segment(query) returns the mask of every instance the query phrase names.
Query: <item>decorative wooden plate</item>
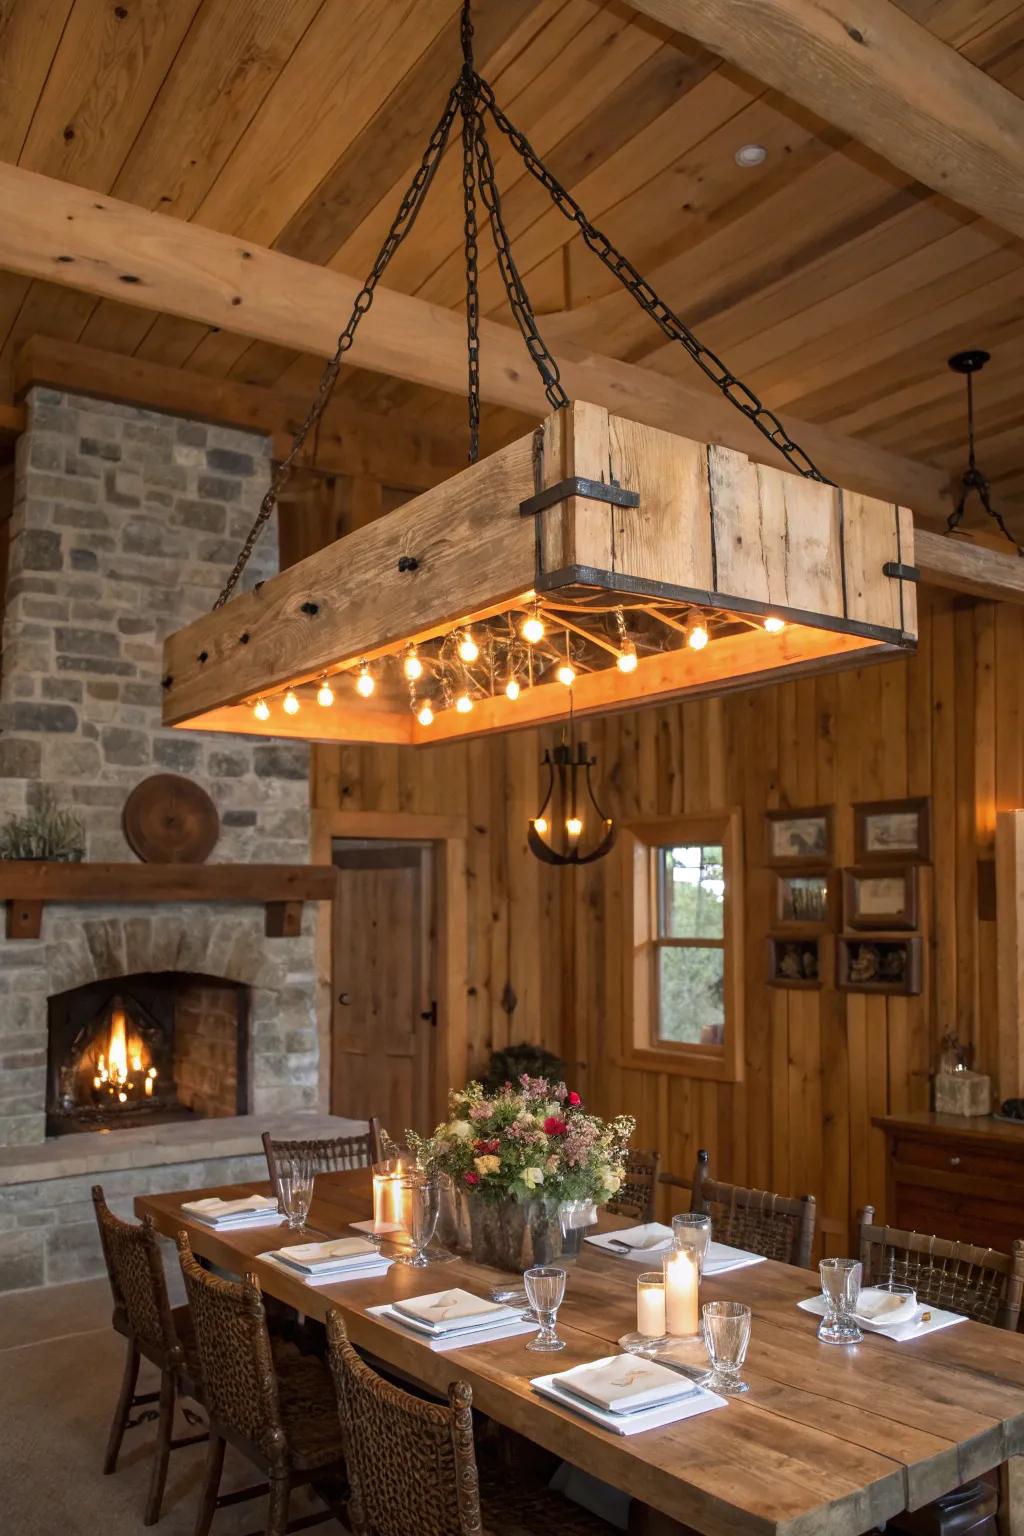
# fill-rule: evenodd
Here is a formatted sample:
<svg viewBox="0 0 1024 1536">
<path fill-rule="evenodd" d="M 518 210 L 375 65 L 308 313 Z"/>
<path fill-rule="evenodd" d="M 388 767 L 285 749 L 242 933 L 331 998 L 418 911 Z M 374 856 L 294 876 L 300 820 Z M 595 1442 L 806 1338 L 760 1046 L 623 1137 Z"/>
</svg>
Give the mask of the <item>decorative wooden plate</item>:
<svg viewBox="0 0 1024 1536">
<path fill-rule="evenodd" d="M 125 836 L 134 853 L 145 862 L 168 863 L 202 863 L 207 859 L 219 839 L 219 817 L 216 807 L 207 792 L 191 780 L 175 774 L 158 774 L 145 779 L 131 792 L 124 806 L 122 821 Z"/>
</svg>

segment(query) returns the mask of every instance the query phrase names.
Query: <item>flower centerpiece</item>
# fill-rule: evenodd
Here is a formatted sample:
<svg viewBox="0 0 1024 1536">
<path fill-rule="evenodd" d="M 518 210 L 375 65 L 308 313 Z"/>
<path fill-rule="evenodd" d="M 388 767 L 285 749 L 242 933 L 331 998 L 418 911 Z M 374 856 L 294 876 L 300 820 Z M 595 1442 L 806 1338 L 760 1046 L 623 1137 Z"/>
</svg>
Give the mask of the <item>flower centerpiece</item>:
<svg viewBox="0 0 1024 1536">
<path fill-rule="evenodd" d="M 494 1093 L 476 1081 L 449 1095 L 448 1118 L 428 1139 L 407 1132 L 407 1142 L 422 1168 L 449 1181 L 454 1201 L 442 1240 L 477 1260 L 504 1269 L 519 1270 L 578 1252 L 582 1230 L 596 1219 L 596 1207 L 610 1200 L 622 1184 L 627 1147 L 636 1122 L 628 1115 L 605 1121 L 585 1110 L 579 1094 L 558 1083 L 523 1073 L 516 1084 L 506 1083 Z"/>
</svg>

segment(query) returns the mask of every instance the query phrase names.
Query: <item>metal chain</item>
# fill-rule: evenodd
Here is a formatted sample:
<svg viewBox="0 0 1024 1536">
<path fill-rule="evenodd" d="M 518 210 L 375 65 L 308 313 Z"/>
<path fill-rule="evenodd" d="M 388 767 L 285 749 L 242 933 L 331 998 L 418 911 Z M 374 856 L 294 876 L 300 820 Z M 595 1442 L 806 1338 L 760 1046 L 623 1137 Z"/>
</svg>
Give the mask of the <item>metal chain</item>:
<svg viewBox="0 0 1024 1536">
<path fill-rule="evenodd" d="M 424 201 L 449 138 L 451 127 L 460 106 L 462 82 L 451 89 L 446 104 L 369 274 L 354 301 L 349 320 L 339 336 L 334 354 L 325 366 L 310 410 L 296 432 L 287 455 L 277 464 L 253 525 L 214 607 L 218 609 L 227 602 L 239 580 L 310 432 L 317 427 L 331 396 L 345 355 L 352 347 L 360 321 L 372 306 L 377 285 L 395 252 L 411 231 Z"/>
<path fill-rule="evenodd" d="M 1019 557 L 1024 557 L 1024 548 L 1013 536 L 1007 527 L 1001 514 L 991 503 L 991 489 L 986 476 L 977 468 L 976 457 L 973 388 L 973 373 L 968 370 L 965 374 L 967 399 L 968 465 L 961 478 L 960 493 L 955 507 L 947 519 L 946 534 L 953 534 L 964 517 L 967 501 L 972 491 L 977 494 L 984 510 L 995 522 L 1004 536 L 1015 548 Z"/>
<path fill-rule="evenodd" d="M 482 117 L 478 112 L 475 146 L 480 193 L 488 212 L 499 270 L 504 284 L 509 305 L 525 344 L 539 372 L 549 403 L 557 410 L 569 405 L 569 398 L 561 382 L 558 366 L 540 334 L 530 300 L 512 253 L 508 232 L 503 219 L 499 189 L 496 182 L 494 165 Z"/>
<path fill-rule="evenodd" d="M 832 483 L 816 466 L 807 453 L 792 439 L 780 419 L 760 401 L 756 393 L 736 377 L 715 353 L 706 347 L 658 295 L 633 265 L 589 219 L 579 204 L 546 167 L 525 137 L 498 105 L 491 85 L 477 74 L 476 81 L 478 100 L 519 154 L 531 175 L 544 187 L 563 216 L 577 225 L 585 242 L 650 317 L 669 340 L 679 342 L 726 399 L 748 419 L 773 444 L 795 471 L 804 477 L 827 484 Z"/>
<path fill-rule="evenodd" d="M 479 457 L 480 394 L 479 363 L 479 335 L 478 232 L 476 194 L 476 181 L 473 146 L 481 122 L 471 75 L 463 76 L 461 97 L 463 159 L 464 237 L 466 271 L 466 306 L 468 386 L 469 463 L 476 463 Z"/>
</svg>

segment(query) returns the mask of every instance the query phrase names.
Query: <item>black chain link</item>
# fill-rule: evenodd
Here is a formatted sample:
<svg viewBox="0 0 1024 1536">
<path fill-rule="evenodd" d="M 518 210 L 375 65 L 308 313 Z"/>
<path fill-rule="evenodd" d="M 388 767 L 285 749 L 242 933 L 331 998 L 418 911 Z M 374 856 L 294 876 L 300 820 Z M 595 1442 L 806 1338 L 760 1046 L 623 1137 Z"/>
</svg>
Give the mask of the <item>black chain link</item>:
<svg viewBox="0 0 1024 1536">
<path fill-rule="evenodd" d="M 577 225 L 585 242 L 650 317 L 669 340 L 679 342 L 722 394 L 774 445 L 795 471 L 804 477 L 827 484 L 832 483 L 815 465 L 808 454 L 792 439 L 780 419 L 760 401 L 757 395 L 731 372 L 717 355 L 705 346 L 644 279 L 637 269 L 588 218 L 581 207 L 545 166 L 524 135 L 498 106 L 492 87 L 477 74 L 476 81 L 478 100 L 517 151 L 529 172 L 544 187 L 563 216 Z"/>
<path fill-rule="evenodd" d="M 348 322 L 339 337 L 334 354 L 325 366 L 311 407 L 296 433 L 289 451 L 276 467 L 256 518 L 214 608 L 221 608 L 231 595 L 274 508 L 310 432 L 318 425 L 331 396 L 345 355 L 351 349 L 360 321 L 372 306 L 377 285 L 395 252 L 412 230 L 448 141 L 452 124 L 460 106 L 460 88 L 457 84 L 450 93 L 447 102 L 370 272 L 355 299 Z"/>
<path fill-rule="evenodd" d="M 968 499 L 972 492 L 977 494 L 984 510 L 995 522 L 1004 536 L 1016 548 L 1018 556 L 1024 557 L 1024 548 L 1013 536 L 1007 527 L 1001 514 L 991 503 L 991 489 L 986 476 L 977 467 L 976 456 L 973 387 L 973 371 L 966 371 L 967 420 L 968 434 L 968 465 L 961 478 L 959 496 L 954 509 L 947 519 L 946 534 L 954 533 L 964 516 Z M 987 360 L 986 354 L 981 354 L 983 362 Z"/>
<path fill-rule="evenodd" d="M 464 235 L 466 271 L 466 316 L 467 328 L 469 463 L 476 463 L 479 457 L 480 395 L 479 364 L 479 336 L 478 233 L 474 155 L 473 147 L 480 121 L 471 74 L 463 77 L 461 98 L 463 159 Z"/>
</svg>

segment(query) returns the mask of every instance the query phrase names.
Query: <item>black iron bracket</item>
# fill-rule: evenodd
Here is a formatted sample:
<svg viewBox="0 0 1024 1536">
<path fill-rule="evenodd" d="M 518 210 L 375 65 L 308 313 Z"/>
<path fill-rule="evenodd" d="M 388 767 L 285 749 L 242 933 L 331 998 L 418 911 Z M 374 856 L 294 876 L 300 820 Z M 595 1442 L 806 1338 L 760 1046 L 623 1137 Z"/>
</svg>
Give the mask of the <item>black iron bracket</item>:
<svg viewBox="0 0 1024 1536">
<path fill-rule="evenodd" d="M 638 508 L 640 504 L 639 492 L 627 490 L 615 483 L 605 483 L 577 476 L 565 479 L 520 503 L 521 516 L 532 516 L 569 497 L 578 496 L 625 508 Z"/>
<path fill-rule="evenodd" d="M 918 567 L 895 561 L 888 561 L 883 564 L 882 570 L 885 576 L 895 579 L 910 581 L 916 583 L 920 581 L 920 572 Z"/>
</svg>

